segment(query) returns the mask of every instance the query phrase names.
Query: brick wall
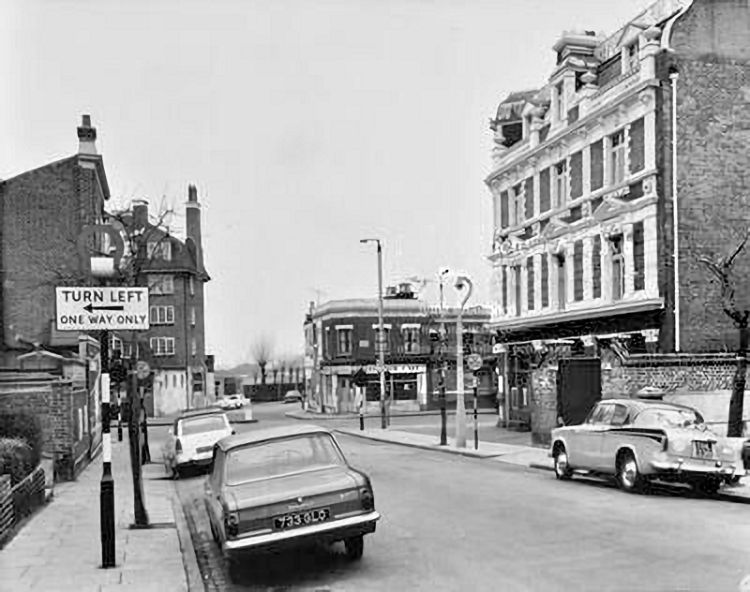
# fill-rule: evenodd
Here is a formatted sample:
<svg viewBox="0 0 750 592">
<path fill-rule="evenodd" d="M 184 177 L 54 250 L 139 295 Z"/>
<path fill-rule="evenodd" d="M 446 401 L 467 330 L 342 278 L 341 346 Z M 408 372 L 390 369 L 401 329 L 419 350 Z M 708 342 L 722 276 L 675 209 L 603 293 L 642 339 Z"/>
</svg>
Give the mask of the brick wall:
<svg viewBox="0 0 750 592">
<path fill-rule="evenodd" d="M 4 344 L 11 346 L 15 344 L 15 334 L 19 333 L 26 339 L 47 342 L 50 323 L 54 318 L 55 286 L 83 282 L 75 242 L 83 220 L 90 220 L 94 215 L 94 204 L 99 197 L 94 171 L 80 168 L 75 157 L 71 157 L 25 173 L 3 182 L 2 248 Z"/>
<path fill-rule="evenodd" d="M 36 415 L 39 419 L 43 432 L 43 449 L 45 453 L 55 458 L 55 473 L 58 478 L 67 480 L 74 479 L 87 462 L 91 436 L 85 428 L 80 438 L 79 417 L 83 417 L 85 423 L 88 396 L 85 389 L 74 389 L 70 381 L 51 379 L 41 379 L 31 380 L 27 378 L 9 379 L 5 376 L 0 382 L 0 413 L 24 412 Z"/>
<path fill-rule="evenodd" d="M 668 87 L 667 67 L 671 65 L 680 72 L 677 84 L 678 188 L 680 251 L 681 327 L 683 351 L 702 352 L 718 352 L 735 349 L 738 335 L 720 307 L 718 286 L 698 257 L 703 255 L 716 257 L 728 255 L 747 226 L 750 207 L 750 107 L 750 53 L 747 29 L 750 7 L 747 3 L 730 0 L 696 0 L 690 10 L 674 26 L 671 44 L 677 53 L 662 63 L 662 74 Z M 750 249 L 737 262 L 737 295 L 750 303 L 750 253 Z M 662 109 L 664 131 L 668 132 L 670 106 L 667 100 Z M 662 188 L 662 195 L 671 195 L 669 185 Z M 672 153 L 667 151 L 663 156 L 667 164 Z"/>
</svg>

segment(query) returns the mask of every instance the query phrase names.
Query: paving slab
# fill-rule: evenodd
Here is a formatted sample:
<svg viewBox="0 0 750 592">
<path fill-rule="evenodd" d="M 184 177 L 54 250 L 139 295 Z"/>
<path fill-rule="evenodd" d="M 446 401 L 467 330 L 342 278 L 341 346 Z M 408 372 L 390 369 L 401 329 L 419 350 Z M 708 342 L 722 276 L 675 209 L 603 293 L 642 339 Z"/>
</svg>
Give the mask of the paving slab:
<svg viewBox="0 0 750 592">
<path fill-rule="evenodd" d="M 61 483 L 55 487 L 54 497 L 30 519 L 0 553 L 0 590 L 31 592 L 101 591 L 138 592 L 152 590 L 162 592 L 178 591 L 183 592 L 204 590 L 193 547 L 185 543 L 184 538 L 189 536 L 187 529 L 180 535 L 177 514 L 183 512 L 172 481 L 165 479 L 163 466 L 158 462 L 143 466 L 143 485 L 145 502 L 152 528 L 132 530 L 134 507 L 127 434 L 122 442 L 113 441 L 112 461 L 115 490 L 116 566 L 108 569 L 101 568 L 99 500 L 102 466 L 101 457 L 96 459 L 72 482 Z"/>
</svg>

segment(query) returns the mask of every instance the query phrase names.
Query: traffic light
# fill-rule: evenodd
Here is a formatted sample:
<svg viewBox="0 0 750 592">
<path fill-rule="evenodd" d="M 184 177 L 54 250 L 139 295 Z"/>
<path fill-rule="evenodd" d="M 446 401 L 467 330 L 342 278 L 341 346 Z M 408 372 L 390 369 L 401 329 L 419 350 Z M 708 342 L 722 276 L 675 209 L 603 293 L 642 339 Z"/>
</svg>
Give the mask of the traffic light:
<svg viewBox="0 0 750 592">
<path fill-rule="evenodd" d="M 440 341 L 440 335 L 438 330 L 434 329 L 430 329 L 429 332 L 429 340 L 434 343 Z"/>
<path fill-rule="evenodd" d="M 110 376 L 111 382 L 115 384 L 119 384 L 123 382 L 127 379 L 127 371 L 123 364 L 120 360 L 114 360 L 110 367 Z"/>
</svg>

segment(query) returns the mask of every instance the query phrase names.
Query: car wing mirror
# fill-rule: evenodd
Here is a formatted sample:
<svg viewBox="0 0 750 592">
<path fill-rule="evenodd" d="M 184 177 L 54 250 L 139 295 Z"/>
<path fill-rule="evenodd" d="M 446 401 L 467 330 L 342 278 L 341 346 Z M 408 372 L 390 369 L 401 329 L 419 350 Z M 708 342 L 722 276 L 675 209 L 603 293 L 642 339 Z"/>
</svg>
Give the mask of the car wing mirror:
<svg viewBox="0 0 750 592">
<path fill-rule="evenodd" d="M 557 421 L 557 425 L 561 427 L 565 426 L 565 422 L 562 416 L 558 416 Z"/>
</svg>

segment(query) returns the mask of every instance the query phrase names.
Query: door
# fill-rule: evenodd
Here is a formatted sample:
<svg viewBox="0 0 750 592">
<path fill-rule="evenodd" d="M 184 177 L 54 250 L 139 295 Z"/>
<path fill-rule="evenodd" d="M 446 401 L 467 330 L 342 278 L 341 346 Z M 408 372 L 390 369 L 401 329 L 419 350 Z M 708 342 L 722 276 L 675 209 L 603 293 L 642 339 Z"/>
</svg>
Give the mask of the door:
<svg viewBox="0 0 750 592">
<path fill-rule="evenodd" d="M 562 418 L 565 425 L 575 425 L 583 423 L 594 406 L 601 398 L 601 367 L 599 358 L 582 358 L 575 358 L 561 359 L 558 364 L 557 381 L 557 405 L 558 417 Z"/>
<path fill-rule="evenodd" d="M 576 468 L 590 470 L 601 470 L 602 439 L 610 428 L 610 423 L 615 410 L 615 405 L 603 402 L 598 404 L 584 423 L 572 427 L 571 432 L 567 438 L 569 463 Z"/>
<path fill-rule="evenodd" d="M 616 454 L 620 446 L 627 437 L 625 432 L 618 429 L 630 425 L 630 416 L 628 407 L 620 403 L 612 405 L 614 412 L 610 418 L 608 429 L 602 435 L 599 453 L 599 457 L 597 463 L 600 471 L 614 474 L 616 470 Z"/>
</svg>

